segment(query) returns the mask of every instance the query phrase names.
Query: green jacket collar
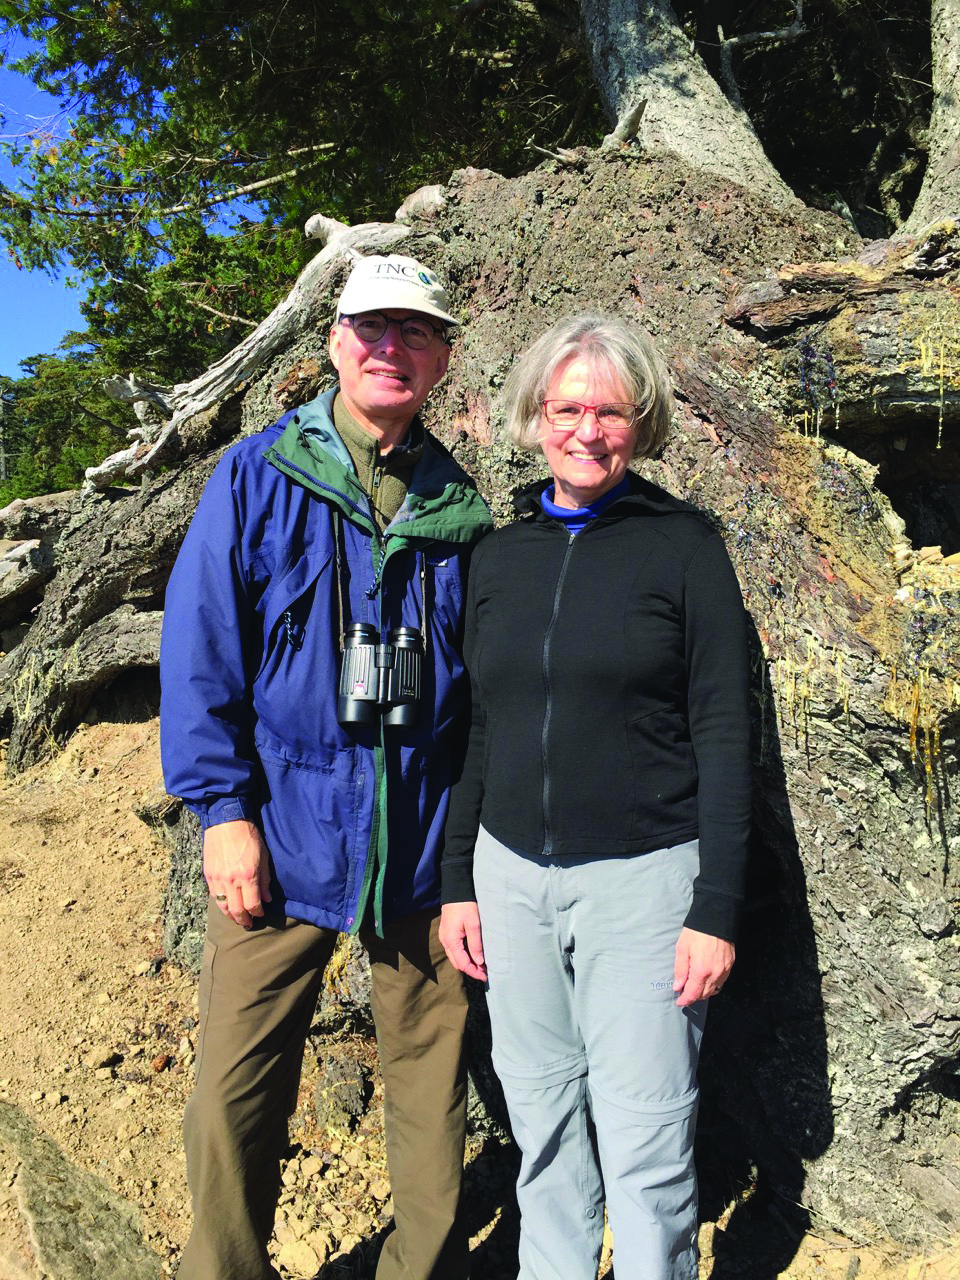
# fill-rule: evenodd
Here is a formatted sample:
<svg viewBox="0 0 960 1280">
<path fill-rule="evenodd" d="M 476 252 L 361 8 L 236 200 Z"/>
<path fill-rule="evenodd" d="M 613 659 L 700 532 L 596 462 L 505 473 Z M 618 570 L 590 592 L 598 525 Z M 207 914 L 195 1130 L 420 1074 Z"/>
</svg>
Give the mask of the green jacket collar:
<svg viewBox="0 0 960 1280">
<path fill-rule="evenodd" d="M 265 451 L 264 458 L 294 481 L 340 509 L 347 518 L 355 520 L 371 533 L 375 533 L 368 496 L 358 481 L 348 451 L 334 428 L 332 408 L 336 387 L 296 410 L 279 439 Z M 385 539 L 396 537 L 468 543 L 476 541 L 493 527 L 490 515 L 474 484 L 443 446 L 427 431 L 424 450 L 412 474 L 406 498 L 383 535 Z"/>
</svg>

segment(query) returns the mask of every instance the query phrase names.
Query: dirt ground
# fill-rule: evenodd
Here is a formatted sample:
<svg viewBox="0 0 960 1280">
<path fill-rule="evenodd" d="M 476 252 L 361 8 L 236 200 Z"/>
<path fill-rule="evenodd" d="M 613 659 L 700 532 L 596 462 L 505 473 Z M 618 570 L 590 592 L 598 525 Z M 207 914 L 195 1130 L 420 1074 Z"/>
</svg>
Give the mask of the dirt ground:
<svg viewBox="0 0 960 1280">
<path fill-rule="evenodd" d="M 17 779 L 0 782 L 0 877 L 4 927 L 0 938 L 0 1097 L 21 1106 L 73 1159 L 141 1208 L 144 1236 L 173 1272 L 190 1220 L 180 1136 L 181 1111 L 188 1091 L 196 1036 L 195 981 L 162 958 L 161 914 L 168 853 L 132 810 L 161 787 L 156 720 L 142 722 L 86 724 L 54 759 Z M 292 1139 L 278 1223 L 276 1254 L 284 1275 L 326 1278 L 367 1276 L 390 1211 L 376 1078 L 372 1106 L 353 1134 L 318 1130 L 310 1102 L 316 1082 L 318 1042 L 312 1038 Z M 924 1253 L 911 1255 L 889 1242 L 863 1246 L 823 1228 L 794 1244 L 777 1227 L 777 1214 L 765 1213 L 763 1231 L 733 1240 L 725 1229 L 732 1206 L 720 1221 L 703 1225 L 701 1277 L 812 1280 L 956 1280 L 960 1275 L 960 1242 L 934 1241 Z M 509 1206 L 510 1158 L 497 1149 L 470 1151 L 467 1190 L 475 1239 L 474 1280 L 511 1280 L 515 1276 L 516 1220 Z M 370 1050 L 344 1029 L 340 1036 L 360 1058 Z M 0 1220 L 0 1258 L 10 1226 Z"/>
</svg>

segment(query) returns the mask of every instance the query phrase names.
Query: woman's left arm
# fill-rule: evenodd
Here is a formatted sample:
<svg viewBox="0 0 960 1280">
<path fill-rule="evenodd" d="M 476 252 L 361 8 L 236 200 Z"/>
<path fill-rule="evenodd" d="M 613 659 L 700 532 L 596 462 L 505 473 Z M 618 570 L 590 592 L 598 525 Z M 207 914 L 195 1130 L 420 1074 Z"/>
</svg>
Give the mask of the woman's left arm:
<svg viewBox="0 0 960 1280">
<path fill-rule="evenodd" d="M 678 1007 L 684 1007 L 717 994 L 724 984 L 732 968 L 735 957 L 734 945 L 724 939 L 683 927 L 675 950 L 675 967 L 673 988 L 678 997 L 676 1003 Z"/>
<path fill-rule="evenodd" d="M 729 973 L 744 893 L 747 848 L 751 821 L 752 764 L 750 746 L 749 675 L 746 615 L 737 579 L 721 538 L 714 534 L 706 537 L 686 568 L 684 591 L 684 612 L 688 719 L 698 775 L 698 819 L 700 864 L 692 901 L 677 948 L 677 988 L 683 1005 L 715 993 Z"/>
</svg>

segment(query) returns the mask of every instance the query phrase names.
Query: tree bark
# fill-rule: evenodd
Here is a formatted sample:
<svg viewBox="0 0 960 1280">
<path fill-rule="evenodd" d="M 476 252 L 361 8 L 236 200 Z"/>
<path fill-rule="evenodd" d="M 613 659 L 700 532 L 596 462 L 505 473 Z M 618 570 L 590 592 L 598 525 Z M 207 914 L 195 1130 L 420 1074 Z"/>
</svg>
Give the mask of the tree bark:
<svg viewBox="0 0 960 1280">
<path fill-rule="evenodd" d="M 54 553 L 56 570 L 25 638 L 0 661 L 0 723 L 8 728 L 7 768 L 12 773 L 43 757 L 75 727 L 97 693 L 124 671 L 157 666 L 162 602 L 165 585 L 192 512 L 213 464 L 204 456 L 141 491 L 88 499 L 61 534 Z"/>
<path fill-rule="evenodd" d="M 934 101 L 928 136 L 928 161 L 920 194 L 902 230 L 915 235 L 934 221 L 960 214 L 960 0 L 932 0 L 931 15 L 932 70 Z"/>
<path fill-rule="evenodd" d="M 777 203 L 791 205 L 796 199 L 768 159 L 746 113 L 736 107 L 723 93 L 680 28 L 669 0 L 581 0 L 580 4 L 594 74 L 608 118 L 614 126 L 644 98 L 648 102 L 642 118 L 639 135 L 645 148 L 671 151 L 691 165 L 741 185 Z"/>
<path fill-rule="evenodd" d="M 713 1008 L 702 1067 L 704 1210 L 719 1213 L 723 1193 L 756 1180 L 788 1216 L 794 1203 L 858 1238 L 890 1234 L 906 1240 L 960 1229 L 960 1107 L 955 1086 L 960 1041 L 955 902 L 960 896 L 956 737 L 960 722 L 960 568 L 951 561 L 960 537 L 948 514 L 960 483 L 960 346 L 955 335 L 960 242 L 954 229 L 865 247 L 834 216 L 773 202 L 670 158 L 618 151 L 584 156 L 578 169 L 550 164 L 513 181 L 469 170 L 453 176 L 443 204 L 411 219 L 403 246 L 447 280 L 462 326 L 448 376 L 427 405 L 427 420 L 474 474 L 500 520 L 509 517 L 509 490 L 545 471 L 540 457 L 517 453 L 499 435 L 498 388 L 517 353 L 561 315 L 592 308 L 619 314 L 653 334 L 671 361 L 677 390 L 676 432 L 660 459 L 643 464 L 650 478 L 705 509 L 726 537 L 753 622 L 756 803 L 750 913 L 733 978 Z M 183 423 L 183 462 L 137 491 L 94 496 L 59 538 L 54 576 L 26 640 L 0 664 L 0 726 L 12 730 L 8 765 L 19 769 L 68 728 L 83 701 L 60 680 L 68 655 L 114 620 L 154 614 L 180 537 L 228 430 L 262 428 L 319 382 L 317 317 L 330 316 L 339 273 L 302 303 L 269 361 L 236 390 L 232 375 L 215 383 L 237 401 Z M 62 692 L 26 709 L 9 692 L 31 661 Z M 756 1195 L 735 1210 L 726 1252 L 749 1237 L 749 1219 L 768 1201 Z M 178 900 L 197 879 L 193 841 L 178 853 Z M 199 927 L 181 912 L 174 931 L 180 940 Z"/>
</svg>

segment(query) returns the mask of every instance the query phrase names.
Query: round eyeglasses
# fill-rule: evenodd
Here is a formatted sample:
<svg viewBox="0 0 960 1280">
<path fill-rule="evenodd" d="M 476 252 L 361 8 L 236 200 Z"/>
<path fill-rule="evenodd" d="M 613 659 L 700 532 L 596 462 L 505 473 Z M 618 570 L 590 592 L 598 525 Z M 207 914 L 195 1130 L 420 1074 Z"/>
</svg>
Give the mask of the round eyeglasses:
<svg viewBox="0 0 960 1280">
<path fill-rule="evenodd" d="M 403 343 L 412 350 L 425 350 L 435 337 L 440 337 L 442 341 L 447 341 L 446 331 L 417 315 L 396 319 L 390 318 L 378 311 L 370 311 L 351 316 L 345 315 L 340 318 L 341 322 L 348 325 L 363 343 L 373 343 L 382 339 L 389 325 L 398 325 Z"/>
<path fill-rule="evenodd" d="M 637 420 L 638 405 L 618 402 L 595 405 L 584 405 L 571 400 L 549 399 L 541 402 L 543 413 L 549 423 L 556 429 L 562 431 L 573 431 L 578 427 L 587 412 L 593 412 L 599 427 L 604 430 L 623 431 L 631 429 Z"/>
</svg>

